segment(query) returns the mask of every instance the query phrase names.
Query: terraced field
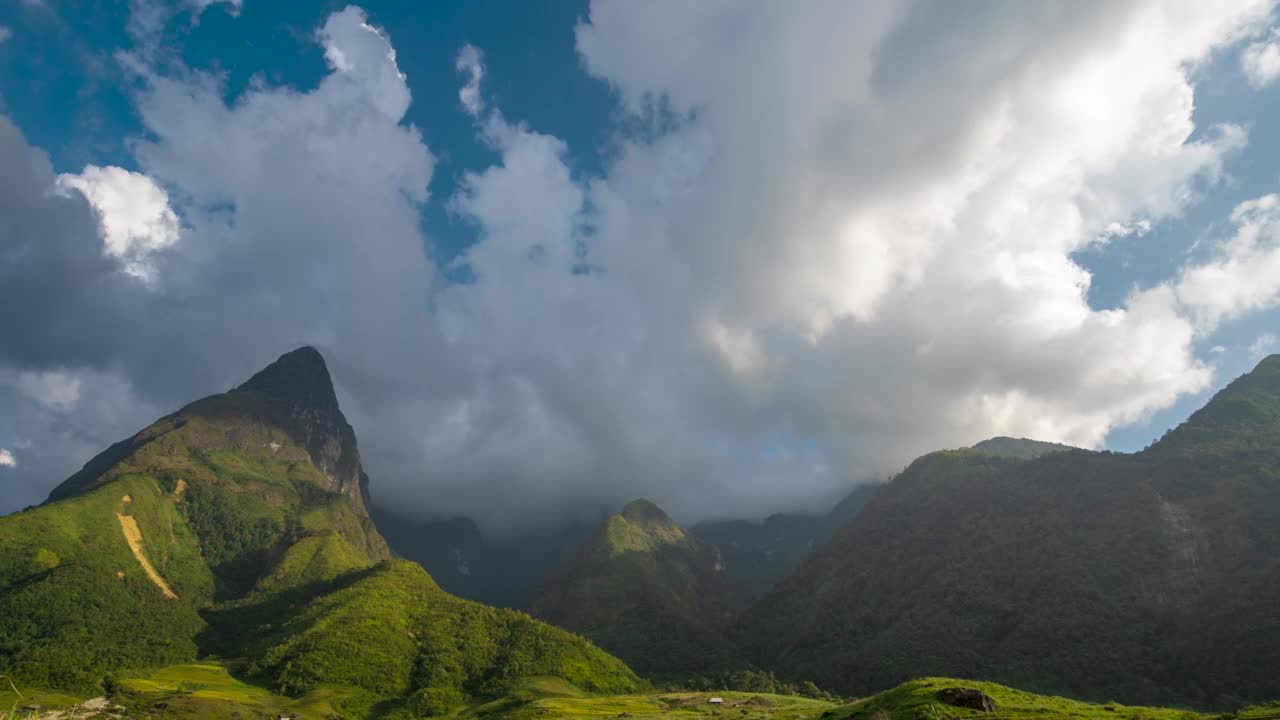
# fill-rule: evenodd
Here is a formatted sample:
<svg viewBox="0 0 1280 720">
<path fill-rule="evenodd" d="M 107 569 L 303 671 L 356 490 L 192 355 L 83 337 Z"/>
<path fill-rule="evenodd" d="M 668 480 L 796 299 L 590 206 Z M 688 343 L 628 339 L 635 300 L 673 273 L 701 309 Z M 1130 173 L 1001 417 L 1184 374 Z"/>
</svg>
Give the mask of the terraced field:
<svg viewBox="0 0 1280 720">
<path fill-rule="evenodd" d="M 800 697 L 742 692 L 652 692 L 621 695 L 598 695 L 584 692 L 558 677 L 539 677 L 528 679 L 504 697 L 463 706 L 443 716 L 453 720 L 599 720 L 618 718 L 645 720 L 1280 720 L 1280 703 L 1252 707 L 1226 714 L 1206 714 L 1184 709 L 1129 706 L 1116 703 L 1092 704 L 1065 698 L 1033 694 L 992 683 L 944 678 L 923 678 L 845 705 Z M 321 686 L 297 698 L 284 697 L 234 677 L 223 664 L 204 663 L 171 666 L 151 673 L 112 682 L 110 701 L 35 690 L 24 691 L 21 698 L 0 679 L 0 720 L 83 720 L 117 718 L 240 720 L 293 716 L 300 720 L 370 719 L 411 720 L 405 709 L 357 688 Z M 948 688 L 978 689 L 997 704 L 993 713 L 945 704 L 937 694 Z M 723 703 L 711 704 L 711 697 L 723 698 Z"/>
</svg>

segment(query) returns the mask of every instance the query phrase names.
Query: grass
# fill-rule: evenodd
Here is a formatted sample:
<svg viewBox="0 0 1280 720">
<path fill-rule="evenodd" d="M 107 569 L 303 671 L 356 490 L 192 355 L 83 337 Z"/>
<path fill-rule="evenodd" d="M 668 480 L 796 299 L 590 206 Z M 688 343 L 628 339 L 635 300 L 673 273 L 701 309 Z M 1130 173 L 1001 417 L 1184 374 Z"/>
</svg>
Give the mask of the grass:
<svg viewBox="0 0 1280 720">
<path fill-rule="evenodd" d="M 304 720 L 343 717 L 347 718 L 410 717 L 398 712 L 387 712 L 392 706 L 359 689 L 340 686 L 319 686 L 300 698 L 288 698 L 234 677 L 223 664 L 208 662 L 170 666 L 145 675 L 118 680 L 114 701 L 126 708 L 125 716 L 166 720 L 170 718 L 192 718 L 196 720 L 238 720 L 293 714 Z M 501 698 L 476 702 L 456 709 L 446 716 L 452 720 L 591 720 L 627 716 L 641 720 L 691 720 L 721 718 L 736 720 L 804 720 L 836 707 L 831 703 L 788 696 L 731 692 L 701 693 L 690 692 L 607 695 L 590 694 L 559 677 L 541 676 L 524 679 Z M 5 709 L 35 704 L 46 710 L 74 706 L 86 698 L 48 692 L 24 691 L 25 698 L 15 705 L 12 692 L 0 694 Z M 724 706 L 710 705 L 710 697 L 724 697 Z M 11 720 L 1 709 L 0 720 Z"/>
<path fill-rule="evenodd" d="M 1203 720 L 1209 716 L 1183 709 L 1126 706 L 1115 703 L 1095 704 L 1059 697 L 1029 693 L 994 683 L 946 678 L 924 678 L 905 683 L 895 688 L 824 713 L 825 720 L 937 720 L 978 717 L 988 720 L 1047 720 L 1053 718 L 1070 718 L 1074 720 Z M 935 694 L 943 688 L 975 688 L 991 697 L 999 706 L 994 714 L 943 704 L 937 698 Z"/>
<path fill-rule="evenodd" d="M 81 699 L 58 691 L 42 690 L 20 689 L 9 676 L 0 676 L 0 720 L 18 720 L 32 715 L 33 711 L 27 710 L 28 707 L 37 707 L 43 710 L 54 710 L 73 706 L 80 703 Z"/>
<path fill-rule="evenodd" d="M 695 692 L 635 694 L 604 696 L 586 694 L 555 678 L 536 678 L 501 699 L 464 708 L 450 716 L 457 720 L 564 720 L 629 717 L 639 720 L 696 720 L 700 718 L 731 718 L 735 720 L 799 720 L 815 717 L 837 706 L 833 703 L 791 696 L 735 692 Z M 713 705 L 708 701 L 713 697 L 724 698 L 724 705 Z"/>
<path fill-rule="evenodd" d="M 1182 709 L 1127 706 L 1116 703 L 1095 704 L 1059 697 L 1038 695 L 988 682 L 939 678 L 922 678 L 847 705 L 793 696 L 739 692 L 655 692 L 613 695 L 591 694 L 559 677 L 535 676 L 516 682 L 504 696 L 463 705 L 442 716 L 454 720 L 599 720 L 622 717 L 643 720 L 1276 720 L 1280 717 L 1280 703 L 1254 706 L 1226 715 L 1206 715 Z M 167 720 L 174 717 L 201 720 L 239 720 L 295 714 L 302 720 L 333 718 L 416 718 L 358 688 L 329 685 L 317 687 L 301 697 L 289 698 L 235 678 L 223 664 L 207 662 L 172 666 L 147 674 L 118 681 L 114 701 L 126 707 L 125 716 Z M 8 716 L 8 709 L 36 705 L 45 710 L 71 707 L 85 699 L 56 692 L 23 689 L 21 699 L 7 687 L 0 694 L 0 720 L 24 720 L 32 715 L 28 710 Z M 992 697 L 999 707 L 994 714 L 941 704 L 936 692 L 953 687 L 974 688 Z M 723 705 L 710 704 L 711 697 L 723 697 Z"/>
<path fill-rule="evenodd" d="M 199 720 L 231 720 L 236 718 L 273 717 L 283 714 L 295 714 L 304 719 L 346 715 L 359 717 L 367 715 L 373 703 L 366 693 L 352 688 L 330 687 L 319 688 L 299 698 L 290 698 L 272 693 L 265 688 L 244 682 L 232 676 L 226 667 L 219 664 L 202 663 L 171 666 L 142 677 L 121 680 L 117 701 L 128 707 L 130 716 L 195 718 Z"/>
</svg>

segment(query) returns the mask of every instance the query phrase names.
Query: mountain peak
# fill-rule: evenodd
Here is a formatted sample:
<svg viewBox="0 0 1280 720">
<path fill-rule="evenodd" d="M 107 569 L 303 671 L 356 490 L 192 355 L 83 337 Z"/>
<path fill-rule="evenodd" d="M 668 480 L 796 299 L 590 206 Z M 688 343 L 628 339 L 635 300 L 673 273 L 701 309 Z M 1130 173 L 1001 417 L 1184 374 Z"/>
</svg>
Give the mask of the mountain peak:
<svg viewBox="0 0 1280 720">
<path fill-rule="evenodd" d="M 1153 451 L 1185 450 L 1193 448 L 1224 450 L 1230 448 L 1273 449 L 1280 438 L 1280 354 L 1273 354 L 1261 360 L 1252 371 L 1240 376 L 1220 390 L 1200 409 L 1149 448 Z"/>
<path fill-rule="evenodd" d="M 569 555 L 533 597 L 529 608 L 537 616 L 599 640 L 602 646 L 653 677 L 678 677 L 682 673 L 701 674 L 741 664 L 721 633 L 737 600 L 746 596 L 725 575 L 719 550 L 692 537 L 652 501 L 639 499 L 627 503 L 620 512 L 611 516 Z"/>
<path fill-rule="evenodd" d="M 644 498 L 639 498 L 627 503 L 621 510 L 621 516 L 633 522 L 672 522 L 670 517 L 654 503 Z"/>
<path fill-rule="evenodd" d="M 685 531 L 660 508 L 649 500 L 637 499 L 627 504 L 620 513 L 609 518 L 602 527 L 603 549 L 611 556 L 629 552 L 647 553 L 665 545 L 685 544 L 690 541 Z"/>
<path fill-rule="evenodd" d="M 242 384 L 236 390 L 251 390 L 274 396 L 296 406 L 337 410 L 338 404 L 331 378 L 322 354 L 312 346 L 302 346 L 281 356 Z"/>
<path fill-rule="evenodd" d="M 232 391 L 196 400 L 131 437 L 116 444 L 94 458 L 50 493 L 49 502 L 71 496 L 96 485 L 102 475 L 158 436 L 183 426 L 196 417 L 213 428 L 197 439 L 202 449 L 258 452 L 263 446 L 278 451 L 280 440 L 260 435 L 266 427 L 285 432 L 290 442 L 306 451 L 313 465 L 324 475 L 327 491 L 348 495 L 361 515 L 367 515 L 368 479 L 362 469 L 354 431 L 341 411 L 325 361 L 314 347 L 304 346 L 282 355 Z"/>
<path fill-rule="evenodd" d="M 1071 450 L 1071 446 L 1051 442 L 1003 436 L 997 436 L 977 443 L 970 448 L 974 451 L 993 456 L 1023 460 L 1036 458 L 1046 454 Z"/>
<path fill-rule="evenodd" d="M 1262 372 L 1268 374 L 1276 373 L 1280 375 L 1280 353 L 1269 355 L 1261 360 L 1255 368 L 1254 373 Z"/>
</svg>

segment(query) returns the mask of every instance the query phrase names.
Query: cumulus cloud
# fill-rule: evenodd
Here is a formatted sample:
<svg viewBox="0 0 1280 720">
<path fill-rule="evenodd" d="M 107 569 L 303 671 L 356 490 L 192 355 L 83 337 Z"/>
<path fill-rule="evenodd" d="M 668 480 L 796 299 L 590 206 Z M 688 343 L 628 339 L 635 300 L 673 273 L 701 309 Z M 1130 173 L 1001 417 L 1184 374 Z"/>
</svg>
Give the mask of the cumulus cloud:
<svg viewBox="0 0 1280 720">
<path fill-rule="evenodd" d="M 116 167 L 100 167 L 89 165 L 80 174 L 61 174 L 57 180 L 58 187 L 64 191 L 74 190 L 82 193 L 96 211 L 101 227 L 107 253 L 121 259 L 128 273 L 144 279 L 150 276 L 149 256 L 176 243 L 181 233 L 178 218 L 169 205 L 167 193 L 146 175 Z"/>
<path fill-rule="evenodd" d="M 398 68 L 395 51 L 385 33 L 369 24 L 363 10 L 354 6 L 350 6 L 330 17 L 318 33 L 328 63 L 337 74 L 350 80 L 346 87 L 366 93 L 371 104 L 393 121 L 399 121 L 409 107 L 410 97 L 404 75 Z"/>
<path fill-rule="evenodd" d="M 0 467 L 8 467 L 12 468 L 17 466 L 17 462 L 12 452 L 8 449 L 0 448 Z"/>
<path fill-rule="evenodd" d="M 29 146 L 19 131 L 7 118 L 0 116 L 0 216 L 6 219 L 0 234 L 0 324 L 6 341 L 0 345 L 0 365 L 7 361 L 23 368 L 40 370 L 94 361 L 109 356 L 118 339 L 128 336 L 137 307 L 137 283 L 120 271 L 119 261 L 106 253 L 95 211 L 80 193 L 58 193 L 56 177 L 45 154 Z"/>
<path fill-rule="evenodd" d="M 1216 246 L 1213 259 L 1185 267 L 1177 284 L 1178 299 L 1190 308 L 1202 327 L 1211 329 L 1223 321 L 1251 312 L 1273 307 L 1280 302 L 1280 195 L 1270 194 L 1240 204 L 1232 211 L 1231 220 L 1235 227 L 1235 235 Z"/>
<path fill-rule="evenodd" d="M 1273 30 L 1267 39 L 1248 45 L 1242 52 L 1240 58 L 1242 68 L 1250 84 L 1256 88 L 1263 88 L 1275 82 L 1280 76 L 1280 31 Z"/>
<path fill-rule="evenodd" d="M 1193 131 L 1194 69 L 1215 50 L 1258 31 L 1268 16 L 1266 3 L 941 4 L 886 1 L 865 3 L 637 5 L 596 1 L 575 35 L 585 69 L 615 88 L 623 114 L 600 174 L 572 173 L 569 143 L 507 118 L 481 96 L 482 53 L 468 46 L 456 57 L 461 103 L 498 162 L 466 171 L 450 198 L 429 197 L 435 158 L 404 114 L 412 101 L 451 107 L 451 98 L 413 98 L 389 35 L 353 6 L 331 15 L 317 34 L 330 71 L 313 89 L 253 85 L 228 104 L 220 78 L 193 71 L 163 75 L 139 56 L 139 112 L 148 134 L 132 146 L 141 172 L 182 219 L 180 240 L 149 256 L 158 286 L 140 289 L 101 248 L 95 204 L 39 190 L 56 184 L 46 159 L 0 123 L 0 151 L 9 154 L 25 234 L 0 237 L 33 252 L 0 254 L 0 279 L 67 276 L 83 289 L 20 321 L 21 344 L 0 352 L 12 382 L 0 386 L 23 409 L 13 433 L 47 449 L 87 441 L 100 387 L 132 413 L 165 410 L 238 381 L 276 354 L 306 341 L 326 352 L 374 482 L 374 501 L 423 515 L 470 514 L 489 528 L 513 529 L 648 496 L 686 520 L 823 506 L 856 481 L 894 471 L 919 453 L 1009 433 L 1096 447 L 1111 428 L 1143 418 L 1214 379 L 1193 349 L 1221 321 L 1271 304 L 1276 285 L 1251 267 L 1271 260 L 1273 209 L 1258 201 L 1232 216 L 1238 230 L 1198 263 L 1104 311 L 1088 305 L 1089 275 L 1072 253 L 1128 234 L 1132 243 L 1193 203 L 1249 138 L 1240 125 Z M 479 234 L 458 262 L 471 272 L 468 283 L 446 283 L 430 261 L 419 215 L 426 202 L 441 202 Z M 52 371 L 79 379 L 78 398 L 60 406 L 36 379 Z M 1232 297 L 1218 297 L 1199 278 L 1212 268 L 1244 279 Z M 0 300 L 37 303 L 39 288 L 0 285 Z M 40 433 L 71 416 L 84 424 L 73 440 Z M 46 248 L 35 229 L 59 219 Z"/>
<path fill-rule="evenodd" d="M 628 107 L 638 114 L 664 102 L 688 119 L 675 133 L 707 134 L 718 149 L 696 176 L 694 195 L 679 213 L 661 212 L 662 232 L 697 284 L 689 301 L 703 338 L 737 374 L 740 390 L 766 399 L 767 416 L 789 416 L 804 433 L 825 439 L 845 470 L 891 467 L 920 451 L 997 433 L 1024 434 L 1095 446 L 1110 427 L 1136 419 L 1209 382 L 1209 371 L 1192 354 L 1193 329 L 1166 288 L 1138 294 L 1123 308 L 1097 312 L 1086 303 L 1089 275 L 1070 255 L 1120 228 L 1138 227 L 1178 214 L 1245 139 L 1239 127 L 1221 127 L 1205 141 L 1191 141 L 1193 97 L 1188 68 L 1265 20 L 1265 5 L 1095 4 L 1082 11 L 1042 6 L 984 6 L 981 12 L 928 4 L 864 4 L 793 13 L 777 8 L 703 4 L 639 13 L 623 4 L 598 2 L 577 35 L 588 68 L 614 86 Z M 633 152 L 650 164 L 658 149 L 640 145 Z"/>
</svg>

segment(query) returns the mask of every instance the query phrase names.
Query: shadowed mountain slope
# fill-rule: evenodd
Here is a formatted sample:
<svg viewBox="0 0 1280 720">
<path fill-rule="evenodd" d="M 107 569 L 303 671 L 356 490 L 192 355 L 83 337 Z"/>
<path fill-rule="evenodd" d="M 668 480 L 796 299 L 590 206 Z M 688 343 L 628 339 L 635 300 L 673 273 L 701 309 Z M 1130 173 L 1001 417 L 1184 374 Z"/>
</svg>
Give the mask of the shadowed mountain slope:
<svg viewBox="0 0 1280 720">
<path fill-rule="evenodd" d="M 674 678 L 717 672 L 743 666 L 721 633 L 735 608 L 745 602 L 746 594 L 725 577 L 719 550 L 694 538 L 651 502 L 636 499 L 606 521 L 569 556 L 535 596 L 530 608 L 536 616 L 583 634 L 651 677 Z"/>
<path fill-rule="evenodd" d="M 844 692 L 863 693 L 924 674 L 983 677 L 1033 690 L 1131 702 L 1171 702 L 1230 707 L 1279 695 L 1280 608 L 1280 356 L 1271 356 L 1217 394 L 1203 409 L 1146 451 L 1133 455 L 1065 450 L 1022 460 L 969 449 L 936 453 L 917 459 L 824 547 L 751 609 L 735 627 L 734 636 L 752 660 L 793 677 L 807 677 Z"/>
</svg>

